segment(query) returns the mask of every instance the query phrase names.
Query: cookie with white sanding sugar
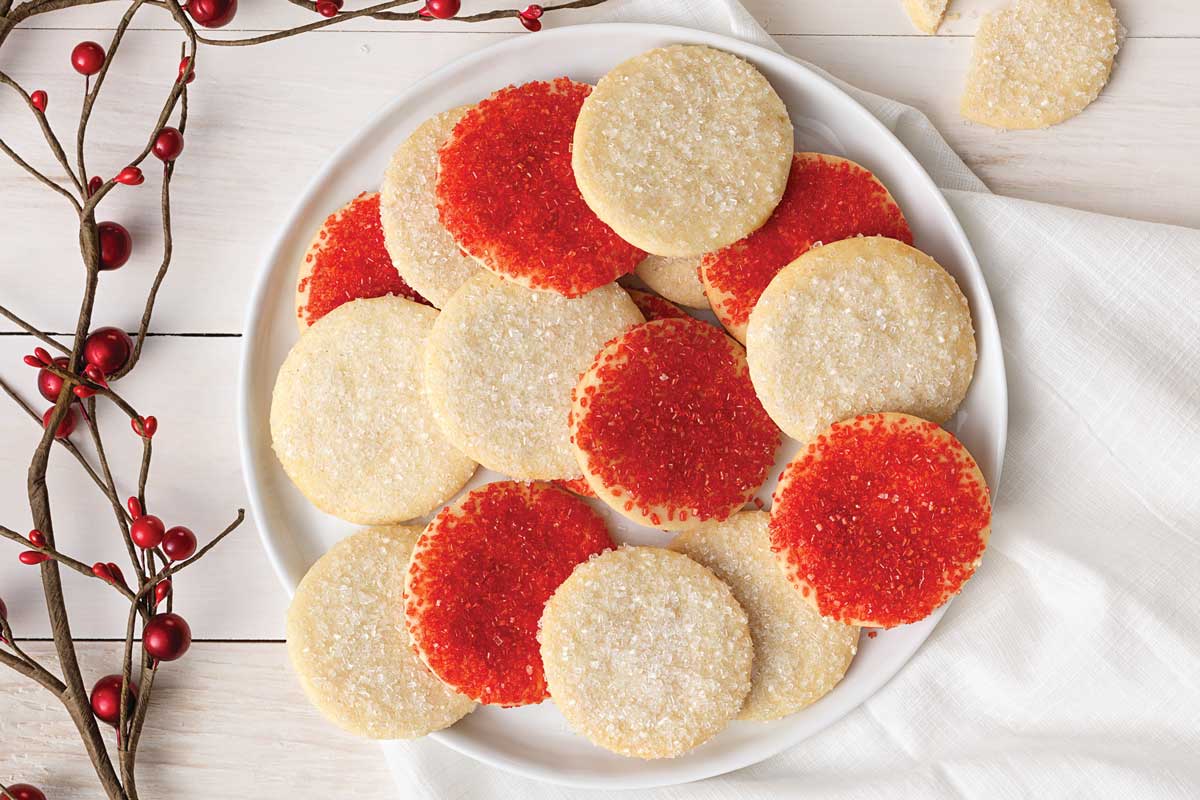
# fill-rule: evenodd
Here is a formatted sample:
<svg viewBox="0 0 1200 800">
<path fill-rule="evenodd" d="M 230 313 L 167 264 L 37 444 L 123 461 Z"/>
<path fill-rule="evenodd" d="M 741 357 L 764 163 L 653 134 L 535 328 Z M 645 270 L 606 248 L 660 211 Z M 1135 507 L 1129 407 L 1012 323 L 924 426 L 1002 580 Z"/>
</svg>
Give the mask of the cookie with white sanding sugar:
<svg viewBox="0 0 1200 800">
<path fill-rule="evenodd" d="M 924 33 L 931 34 L 936 33 L 944 17 L 950 0 L 902 0 L 904 9 L 915 26 Z"/>
<path fill-rule="evenodd" d="M 461 247 L 488 270 L 530 287 L 577 297 L 633 271 L 645 254 L 624 240 L 596 216 L 581 197 L 571 165 L 571 142 L 580 108 L 592 87 L 564 77 L 500 89 L 463 115 L 440 150 L 436 190 L 439 219 Z"/>
<path fill-rule="evenodd" d="M 473 474 L 476 464 L 453 446 L 439 430 L 421 386 L 421 354 L 439 312 L 393 295 L 345 303 L 319 320 L 294 345 L 278 371 L 273 391 L 270 415 L 272 446 L 290 480 L 319 509 L 353 523 L 377 525 L 398 523 L 428 513 L 457 492 Z"/>
<path fill-rule="evenodd" d="M 707 46 L 677 45 L 654 49 L 628 59 L 606 74 L 584 102 L 575 128 L 572 161 L 578 187 L 591 209 L 621 237 L 651 254 L 674 257 L 698 256 L 743 238 L 764 223 L 783 195 L 793 151 L 793 127 L 784 104 L 766 79 L 749 61 Z"/>
<path fill-rule="evenodd" d="M 307 696 L 326 718 L 349 732 L 374 739 L 416 738 L 451 725 L 475 708 L 473 702 L 438 680 L 415 655 L 402 621 L 404 611 L 403 580 L 421 527 L 396 526 L 364 529 L 338 542 L 309 569 L 297 588 L 286 617 L 287 652 Z"/>
<path fill-rule="evenodd" d="M 1121 25 L 1109 0 L 1017 0 L 1014 4 L 985 16 L 977 32 L 965 90 L 961 103 L 961 114 L 970 120 L 1002 129 L 1036 129 L 1058 124 L 1080 113 L 1097 98 L 1107 82 L 1119 47 Z"/>
<path fill-rule="evenodd" d="M 751 314 L 747 331 L 747 358 L 754 387 L 767 413 L 788 436 L 805 443 L 833 422 L 859 414 L 890 410 L 912 414 L 940 423 L 950 418 L 963 400 L 971 382 L 977 356 L 969 304 L 953 278 L 929 256 L 904 243 L 885 237 L 854 238 L 812 249 L 780 271 L 763 292 Z"/>
<path fill-rule="evenodd" d="M 636 267 L 635 274 L 649 288 L 671 302 L 692 308 L 709 308 L 709 302 L 699 277 L 700 257 L 671 258 L 649 255 Z"/>
<path fill-rule="evenodd" d="M 783 573 L 771 548 L 768 512 L 742 511 L 721 523 L 714 523 L 677 535 L 669 547 L 685 554 L 714 572 L 730 589 L 747 614 L 755 655 L 750 691 L 738 719 L 766 721 L 781 718 L 809 706 L 833 689 L 845 674 L 857 650 L 860 629 L 823 617 L 801 597 Z"/>
<path fill-rule="evenodd" d="M 433 328 L 425 354 L 425 387 L 436 420 L 443 434 L 460 449 L 490 469 L 517 479 L 570 479 L 581 475 L 570 442 L 571 388 L 605 342 L 644 319 L 625 290 L 613 282 L 577 298 L 534 290 L 484 271 L 466 282 L 446 305 Z"/>
<path fill-rule="evenodd" d="M 450 136 L 456 124 L 472 106 L 462 106 L 441 113 L 425 121 L 397 148 L 383 177 L 379 212 L 387 250 L 400 275 L 436 306 L 441 307 L 465 280 L 482 269 L 476 261 L 464 253 L 439 220 L 435 190 L 438 170 L 438 150 Z"/>
<path fill-rule="evenodd" d="M 428 303 L 397 271 L 385 246 L 380 221 L 380 195 L 376 193 L 362 193 L 327 217 L 315 235 L 300 264 L 295 301 L 297 322 L 301 333 L 334 308 L 356 299 L 377 297 L 391 294 L 423 304 Z"/>
<path fill-rule="evenodd" d="M 488 484 L 469 493 L 438 514 L 421 535 L 405 578 L 405 622 L 420 658 L 442 680 L 464 694 L 483 703 L 510 706 L 540 703 L 547 695 L 537 636 L 538 624 L 547 600 L 578 564 L 614 545 L 603 519 L 582 499 L 550 484 L 505 481 Z"/>
<path fill-rule="evenodd" d="M 604 553 L 578 566 L 547 602 L 538 634 L 542 661 L 552 698 L 572 729 L 599 746 L 625 756 L 648 759 L 677 757 L 713 738 L 737 715 L 749 690 L 754 651 L 746 615 L 729 588 L 708 569 L 680 553 L 653 547 L 626 547 Z"/>
</svg>

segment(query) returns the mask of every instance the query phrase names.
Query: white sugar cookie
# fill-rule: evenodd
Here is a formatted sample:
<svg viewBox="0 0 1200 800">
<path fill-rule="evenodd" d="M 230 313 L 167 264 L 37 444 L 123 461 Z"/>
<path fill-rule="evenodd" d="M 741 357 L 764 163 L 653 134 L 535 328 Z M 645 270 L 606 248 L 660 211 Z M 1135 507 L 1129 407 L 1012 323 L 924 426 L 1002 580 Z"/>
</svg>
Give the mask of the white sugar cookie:
<svg viewBox="0 0 1200 800">
<path fill-rule="evenodd" d="M 472 106 L 462 106 L 441 113 L 422 123 L 395 151 L 382 181 L 380 213 L 387 250 L 401 276 L 424 297 L 440 308 L 466 279 L 481 270 L 479 264 L 463 252 L 439 221 L 435 192 L 438 168 L 438 150 L 449 137 L 455 125 Z"/>
<path fill-rule="evenodd" d="M 1015 4 L 986 16 L 978 29 L 960 112 L 970 120 L 998 128 L 1011 129 L 1036 129 L 1058 124 L 1078 114 L 1096 99 L 1107 82 L 1119 45 L 1119 20 L 1109 0 L 1017 0 Z"/>
<path fill-rule="evenodd" d="M 743 511 L 721 523 L 715 523 L 678 535 L 669 546 L 712 570 L 729 587 L 748 616 L 755 654 L 751 690 L 738 718 L 763 721 L 784 717 L 809 705 L 828 693 L 842 679 L 856 652 L 860 629 L 825 618 L 808 604 L 782 571 L 772 550 L 768 525 L 770 514 L 760 511 Z"/>
<path fill-rule="evenodd" d="M 709 303 L 699 276 L 700 257 L 672 258 L 649 255 L 638 266 L 635 271 L 636 275 L 651 289 L 672 302 L 692 308 L 709 308 Z"/>
<path fill-rule="evenodd" d="M 835 421 L 865 413 L 888 410 L 908 413 L 940 423 L 950 418 L 963 399 L 973 376 L 976 348 L 968 303 L 952 277 L 930 257 L 906 244 L 885 237 L 862 237 L 816 247 L 787 266 L 771 281 L 751 313 L 747 334 L 747 356 L 751 379 L 765 410 L 786 434 L 804 443 Z"/>
<path fill-rule="evenodd" d="M 425 386 L 439 427 L 453 444 L 488 468 L 517 479 L 575 478 L 581 475 L 570 443 L 569 416 L 572 390 L 577 378 L 607 341 L 643 319 L 629 295 L 618 284 L 608 284 L 577 298 L 530 289 L 487 272 L 469 279 L 450 300 L 434 325 L 425 354 Z"/>
<path fill-rule="evenodd" d="M 393 296 L 351 301 L 316 321 L 292 348 L 277 375 L 272 397 L 270 421 L 273 448 L 287 475 L 317 508 L 343 519 L 360 524 L 391 524 L 427 514 L 458 491 L 474 473 L 475 464 L 451 445 L 436 426 L 421 386 L 421 352 L 438 316 L 437 310 Z"/>
<path fill-rule="evenodd" d="M 578 187 L 590 208 L 621 237 L 649 253 L 674 257 L 698 256 L 737 241 L 762 225 L 783 195 L 793 151 L 793 129 L 786 107 L 763 75 L 750 63 L 734 55 L 703 46 L 677 45 L 647 51 L 622 63 L 604 76 L 584 102 L 575 128 L 572 163 Z"/>
<path fill-rule="evenodd" d="M 414 738 L 451 725 L 472 710 L 475 703 L 444 685 L 421 662 L 412 649 L 404 624 L 403 584 L 410 557 L 422 528 L 397 526 L 365 529 L 339 542 L 311 567 L 298 586 L 287 614 L 287 652 L 307 696 L 326 718 L 351 733 L 375 739 Z"/>
<path fill-rule="evenodd" d="M 902 0 L 904 9 L 915 26 L 924 33 L 931 34 L 936 33 L 945 15 L 949 0 Z"/>
<path fill-rule="evenodd" d="M 746 615 L 729 589 L 706 568 L 682 554 L 651 547 L 625 547 L 595 557 L 577 567 L 546 604 L 539 634 L 541 654 L 552 698 L 572 729 L 600 746 L 623 755 L 647 759 L 679 756 L 715 736 L 737 715 L 750 688 L 751 667 L 754 655 Z"/>
</svg>

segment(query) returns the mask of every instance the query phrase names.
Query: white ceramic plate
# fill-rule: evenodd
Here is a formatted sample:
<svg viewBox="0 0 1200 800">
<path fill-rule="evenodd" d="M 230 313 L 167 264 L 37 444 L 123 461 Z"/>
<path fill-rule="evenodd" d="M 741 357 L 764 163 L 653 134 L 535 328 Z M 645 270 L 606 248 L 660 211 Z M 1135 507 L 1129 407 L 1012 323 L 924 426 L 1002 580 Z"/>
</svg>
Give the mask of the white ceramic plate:
<svg viewBox="0 0 1200 800">
<path fill-rule="evenodd" d="M 271 451 L 268 420 L 271 390 L 278 367 L 297 338 L 293 304 L 296 269 L 312 235 L 326 215 L 361 191 L 375 189 L 394 148 L 420 123 L 441 110 L 477 101 L 501 86 L 564 75 L 592 83 L 620 61 L 651 48 L 678 43 L 707 44 L 739 55 L 758 65 L 787 104 L 795 124 L 797 148 L 843 155 L 869 167 L 893 193 L 907 216 L 918 245 L 952 273 L 969 299 L 977 332 L 979 358 L 973 385 L 959 412 L 947 426 L 968 446 L 993 488 L 999 477 L 1007 426 L 1007 396 L 1002 353 L 992 305 L 975 256 L 949 206 L 921 166 L 885 127 L 837 87 L 785 56 L 730 38 L 682 28 L 635 24 L 604 24 L 563 28 L 510 39 L 452 63 L 404 92 L 337 152 L 312 181 L 286 221 L 263 266 L 248 312 L 241 369 L 239 422 L 243 464 L 253 512 L 270 560 L 290 593 L 314 560 L 355 527 L 316 511 L 289 482 Z M 433 735 L 447 746 L 494 766 L 539 779 L 571 785 L 616 789 L 674 784 L 717 775 L 761 761 L 824 729 L 878 691 L 905 663 L 936 626 L 944 608 L 922 622 L 862 638 L 860 650 L 844 680 L 829 695 L 802 712 L 772 723 L 736 722 L 709 743 L 678 759 L 641 762 L 612 754 L 571 733 L 551 701 L 519 709 L 480 708 L 453 727 Z M 647 544 L 665 544 L 670 537 L 609 515 L 617 539 Z M 471 486 L 502 477 L 480 469 Z M 769 503 L 773 480 L 759 495 Z M 795 451 L 785 445 L 779 466 Z"/>
</svg>

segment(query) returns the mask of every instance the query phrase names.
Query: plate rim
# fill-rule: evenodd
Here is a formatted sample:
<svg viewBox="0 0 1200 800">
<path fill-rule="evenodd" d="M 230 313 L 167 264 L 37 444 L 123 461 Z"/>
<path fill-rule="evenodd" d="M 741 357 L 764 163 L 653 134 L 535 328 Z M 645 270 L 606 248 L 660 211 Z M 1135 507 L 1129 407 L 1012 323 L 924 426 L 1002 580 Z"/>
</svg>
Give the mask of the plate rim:
<svg viewBox="0 0 1200 800">
<path fill-rule="evenodd" d="M 608 22 L 570 25 L 543 30 L 535 41 L 519 34 L 452 60 L 408 86 L 358 126 L 355 133 L 330 154 L 300 192 L 284 216 L 284 220 L 260 258 L 244 316 L 238 367 L 236 415 L 240 465 L 251 511 L 261 543 L 274 572 L 290 598 L 295 589 L 263 509 L 260 477 L 255 464 L 250 413 L 256 331 L 266 323 L 267 293 L 274 266 L 285 255 L 294 221 L 350 152 L 360 147 L 371 131 L 400 106 L 425 93 L 445 75 L 482 62 L 494 54 L 560 38 L 567 39 L 589 33 L 637 32 L 734 51 L 784 70 L 798 70 L 837 93 L 861 120 L 895 145 L 919 180 L 926 182 L 966 257 L 965 267 L 978 275 L 983 290 L 973 304 L 976 337 L 986 335 L 997 343 L 995 357 L 1000 380 L 997 423 L 991 444 L 995 457 L 994 474 L 989 482 L 993 504 L 1001 477 L 1007 443 L 1009 408 L 1007 373 L 994 306 L 985 275 L 967 233 L 941 189 L 900 138 L 841 85 L 808 64 L 787 54 L 729 35 L 675 25 L 631 22 Z M 715 769 L 701 769 L 689 777 L 662 777 L 612 776 L 603 780 L 547 770 L 494 756 L 485 749 L 468 746 L 460 737 L 449 736 L 443 731 L 431 732 L 430 737 L 455 751 L 487 765 L 530 779 L 576 788 L 625 790 L 679 785 L 724 774 L 764 761 L 821 732 L 886 688 L 929 637 L 949 606 L 949 601 L 931 615 L 929 631 L 912 645 L 874 692 L 834 718 L 799 736 L 778 735 L 750 758 L 718 763 Z"/>
</svg>

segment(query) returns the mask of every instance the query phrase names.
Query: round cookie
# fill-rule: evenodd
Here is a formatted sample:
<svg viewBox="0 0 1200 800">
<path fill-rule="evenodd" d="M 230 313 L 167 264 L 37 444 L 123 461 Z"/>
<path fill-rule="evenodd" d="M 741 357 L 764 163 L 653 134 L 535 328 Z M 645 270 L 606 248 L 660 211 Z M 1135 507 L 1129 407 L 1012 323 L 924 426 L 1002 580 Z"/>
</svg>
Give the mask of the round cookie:
<svg viewBox="0 0 1200 800">
<path fill-rule="evenodd" d="M 331 310 L 351 300 L 376 297 L 392 294 L 423 304 L 428 302 L 405 281 L 397 271 L 384 245 L 384 239 L 380 224 L 380 195 L 376 193 L 362 193 L 329 216 L 315 235 L 300 265 L 295 299 L 297 323 L 301 333 Z"/>
<path fill-rule="evenodd" d="M 649 288 L 671 302 L 692 308 L 708 309 L 709 303 L 699 276 L 700 257 L 672 258 L 649 255 L 636 268 L 635 273 Z"/>
<path fill-rule="evenodd" d="M 1120 23 L 1109 0 L 1019 0 L 1014 4 L 984 16 L 976 36 L 960 112 L 969 120 L 1004 129 L 1036 129 L 1058 124 L 1078 114 L 1096 99 L 1108 80 L 1119 47 Z"/>
<path fill-rule="evenodd" d="M 400 275 L 436 306 L 442 307 L 463 282 L 481 269 L 478 263 L 463 252 L 439 220 L 435 190 L 438 170 L 438 150 L 450 136 L 456 124 L 471 107 L 462 106 L 441 113 L 422 123 L 396 150 L 384 175 L 381 187 L 380 216 L 387 250 Z"/>
<path fill-rule="evenodd" d="M 607 341 L 643 319 L 625 290 L 612 283 L 573 300 L 555 293 L 535 291 L 485 272 L 466 282 L 447 304 L 437 321 L 425 352 L 425 384 L 435 419 L 449 441 L 490 469 L 517 479 L 577 478 L 580 472 L 571 446 L 568 422 L 571 390 L 577 378 Z"/>
<path fill-rule="evenodd" d="M 979 565 L 989 536 L 991 511 L 988 488 L 974 460 L 957 439 L 933 423 L 903 414 L 886 413 L 861 416 L 832 425 L 786 467 L 775 491 L 770 523 L 772 545 L 787 576 L 820 614 L 849 624 L 886 628 L 922 620 L 958 592 Z"/>
<path fill-rule="evenodd" d="M 439 312 L 396 296 L 351 301 L 322 318 L 292 347 L 275 380 L 270 416 L 272 446 L 289 478 L 317 508 L 351 522 L 374 525 L 394 523 L 424 515 L 455 494 L 473 474 L 476 465 L 448 442 L 436 425 L 421 386 L 421 353 Z"/>
<path fill-rule="evenodd" d="M 306 695 L 325 717 L 349 732 L 375 739 L 415 738 L 449 726 L 474 709 L 474 703 L 443 684 L 419 660 L 400 621 L 404 612 L 403 579 L 421 527 L 395 527 L 365 529 L 340 541 L 310 568 L 297 588 L 288 610 L 286 629 L 288 654 Z"/>
<path fill-rule="evenodd" d="M 580 296 L 634 270 L 645 254 L 621 239 L 588 208 L 578 190 L 571 164 L 571 142 L 579 110 L 592 87 L 563 78 L 548 82 L 538 81 L 499 90 L 465 113 L 440 151 L 436 193 L 439 218 L 456 242 L 487 269 L 532 288 L 551 290 L 570 297 Z"/>
<path fill-rule="evenodd" d="M 575 129 L 572 162 L 578 187 L 590 208 L 622 238 L 652 254 L 674 257 L 698 256 L 741 239 L 764 223 L 783 195 L 793 151 L 793 129 L 786 107 L 763 75 L 750 63 L 734 55 L 704 46 L 676 45 L 648 51 L 624 61 L 603 77 L 583 104 Z"/>
<path fill-rule="evenodd" d="M 839 157 L 814 153 L 798 153 L 794 157 L 786 191 L 779 205 L 765 224 L 748 237 L 702 259 L 700 278 L 712 308 L 731 335 L 744 343 L 749 315 L 762 293 L 780 270 L 813 247 L 857 236 L 885 236 L 912 244 L 912 234 L 895 200 L 872 173 L 854 162 Z"/>
<path fill-rule="evenodd" d="M 767 477 L 780 441 L 779 432 L 760 405 L 750 382 L 742 349 L 715 326 L 690 318 L 653 321 L 633 328 L 608 343 L 581 377 L 572 395 L 571 438 L 580 469 L 597 495 L 615 510 L 638 523 L 668 531 L 696 527 L 709 519 L 723 520 L 746 503 Z"/>
<path fill-rule="evenodd" d="M 680 534 L 671 542 L 670 549 L 681 552 L 708 568 L 729 587 L 748 617 L 755 655 L 750 692 L 737 718 L 763 721 L 781 718 L 807 707 L 828 693 L 842 679 L 856 652 L 860 629 L 823 617 L 801 598 L 782 572 L 772 551 L 768 528 L 769 514 L 761 511 L 743 511 L 724 521 Z"/>
<path fill-rule="evenodd" d="M 897 410 L 941 423 L 952 416 L 967 392 L 974 370 L 976 351 L 969 305 L 952 277 L 927 255 L 899 241 L 879 236 L 845 240 L 810 250 L 779 273 L 762 294 L 751 315 L 747 333 L 747 356 L 754 387 L 767 413 L 787 435 L 804 443 L 833 422 L 862 413 Z"/>
<path fill-rule="evenodd" d="M 689 316 L 672 303 L 662 298 L 647 292 L 636 289 L 625 289 L 647 322 L 660 319 L 677 318 L 685 318 Z"/>
<path fill-rule="evenodd" d="M 406 624 L 421 660 L 442 680 L 464 694 L 482 703 L 510 706 L 540 703 L 548 695 L 537 640 L 537 627 L 545 602 L 578 564 L 614 545 L 602 518 L 581 499 L 546 483 L 495 482 L 474 490 L 438 514 L 421 535 L 404 582 Z"/>
<path fill-rule="evenodd" d="M 737 714 L 749 690 L 754 653 L 746 616 L 727 586 L 705 568 L 682 554 L 651 547 L 625 547 L 602 554 L 577 567 L 546 604 L 539 632 L 542 662 L 554 701 L 572 729 L 595 744 L 622 755 L 646 759 L 676 757 L 716 736 Z"/>
</svg>

